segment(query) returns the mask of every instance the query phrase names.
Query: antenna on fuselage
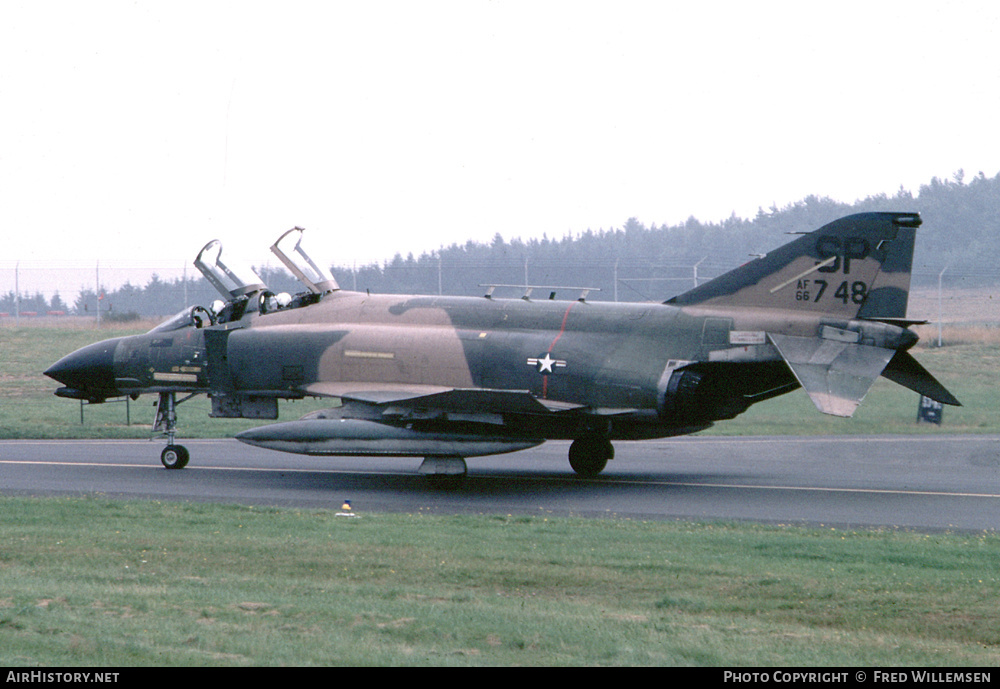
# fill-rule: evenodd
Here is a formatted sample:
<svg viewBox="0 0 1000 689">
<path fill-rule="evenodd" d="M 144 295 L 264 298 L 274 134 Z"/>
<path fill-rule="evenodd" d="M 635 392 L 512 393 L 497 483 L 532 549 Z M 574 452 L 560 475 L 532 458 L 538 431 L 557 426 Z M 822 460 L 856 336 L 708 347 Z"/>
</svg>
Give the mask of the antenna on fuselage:
<svg viewBox="0 0 1000 689">
<path fill-rule="evenodd" d="M 480 284 L 479 286 L 488 288 L 484 298 L 492 299 L 494 292 L 497 288 L 513 288 L 525 290 L 520 299 L 527 301 L 531 301 L 531 295 L 534 289 L 548 289 L 552 290 L 548 298 L 550 300 L 555 300 L 556 290 L 562 290 L 579 291 L 580 295 L 576 301 L 585 302 L 590 292 L 594 291 L 599 292 L 601 288 L 591 287 L 574 287 L 550 285 L 528 285 L 506 284 L 491 284 Z"/>
</svg>

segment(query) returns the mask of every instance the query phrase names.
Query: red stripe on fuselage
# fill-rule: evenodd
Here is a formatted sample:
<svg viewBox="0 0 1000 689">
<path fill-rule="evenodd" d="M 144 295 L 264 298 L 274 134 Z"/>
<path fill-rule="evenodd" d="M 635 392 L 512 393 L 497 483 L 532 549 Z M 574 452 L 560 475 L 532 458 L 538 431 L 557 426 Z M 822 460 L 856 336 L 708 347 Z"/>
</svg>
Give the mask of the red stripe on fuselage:
<svg viewBox="0 0 1000 689">
<path fill-rule="evenodd" d="M 550 345 L 546 353 L 551 353 L 554 347 L 564 333 L 565 331 L 569 313 L 578 302 L 574 302 L 569 305 L 564 314 L 559 332 Z M 547 393 L 548 375 L 543 375 L 543 383 L 542 398 L 547 400 Z"/>
</svg>

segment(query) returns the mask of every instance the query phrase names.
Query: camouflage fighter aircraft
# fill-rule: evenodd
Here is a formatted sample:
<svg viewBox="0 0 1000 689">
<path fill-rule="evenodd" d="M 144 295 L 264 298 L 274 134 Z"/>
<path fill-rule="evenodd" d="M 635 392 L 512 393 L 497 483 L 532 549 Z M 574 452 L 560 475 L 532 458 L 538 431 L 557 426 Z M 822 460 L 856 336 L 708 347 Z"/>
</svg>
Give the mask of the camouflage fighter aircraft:
<svg viewBox="0 0 1000 689">
<path fill-rule="evenodd" d="M 65 356 L 44 373 L 63 384 L 56 395 L 98 403 L 114 397 L 159 394 L 155 427 L 169 442 L 160 457 L 165 468 L 180 469 L 188 462 L 189 452 L 176 443 L 176 405 L 199 393 L 211 396 L 213 417 L 277 419 L 279 398 L 330 397 L 341 404 L 294 421 L 267 424 L 238 434 L 240 442 L 303 455 L 423 456 L 420 472 L 433 476 L 465 475 L 467 457 L 513 452 L 553 439 L 570 439 L 569 464 L 582 476 L 596 476 L 614 456 L 612 441 L 659 438 L 692 433 L 738 415 L 754 404 L 802 387 L 822 413 L 850 417 L 879 374 L 946 405 L 960 403 L 907 352 L 918 341 L 906 313 L 915 232 L 922 219 L 914 213 L 865 213 L 844 217 L 664 303 L 615 303 L 531 298 L 529 288 L 522 298 L 469 297 L 376 295 L 346 291 L 304 252 L 300 227 L 286 232 L 271 248 L 307 289 L 296 296 L 272 294 L 255 273 L 227 265 L 218 242 L 210 242 L 194 263 L 225 297 L 211 308 L 191 307 L 145 334 L 102 341 Z"/>
</svg>

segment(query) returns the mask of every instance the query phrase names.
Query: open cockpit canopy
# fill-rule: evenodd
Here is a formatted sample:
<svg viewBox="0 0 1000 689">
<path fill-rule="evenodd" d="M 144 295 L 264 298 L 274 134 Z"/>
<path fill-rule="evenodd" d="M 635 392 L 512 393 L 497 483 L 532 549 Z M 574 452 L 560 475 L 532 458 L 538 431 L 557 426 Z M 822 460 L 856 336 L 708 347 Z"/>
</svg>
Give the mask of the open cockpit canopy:
<svg viewBox="0 0 1000 689">
<path fill-rule="evenodd" d="M 195 260 L 194 264 L 209 282 L 227 299 L 232 299 L 268 289 L 262 280 L 251 267 L 228 257 L 223 261 L 223 248 L 220 240 L 213 240 L 202 248 Z"/>
</svg>

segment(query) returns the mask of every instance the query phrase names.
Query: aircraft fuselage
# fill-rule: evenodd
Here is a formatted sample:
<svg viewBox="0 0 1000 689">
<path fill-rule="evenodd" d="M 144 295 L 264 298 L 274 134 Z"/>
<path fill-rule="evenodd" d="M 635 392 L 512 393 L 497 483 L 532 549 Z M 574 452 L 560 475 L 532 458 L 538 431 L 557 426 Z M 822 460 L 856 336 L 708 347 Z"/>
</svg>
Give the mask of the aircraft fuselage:
<svg viewBox="0 0 1000 689">
<path fill-rule="evenodd" d="M 303 454 L 419 455 L 440 460 L 429 471 L 454 472 L 457 458 L 518 450 L 554 438 L 573 439 L 569 462 L 584 476 L 599 472 L 613 455 L 610 440 L 652 438 L 691 433 L 744 412 L 750 405 L 802 387 L 821 413 L 850 417 L 880 375 L 944 404 L 960 403 L 907 352 L 918 340 L 905 313 L 918 215 L 910 213 L 863 213 L 840 219 L 664 303 L 618 303 L 528 298 L 468 297 L 371 294 L 345 291 L 301 249 L 301 240 L 283 251 L 278 245 L 301 229 L 290 230 L 271 248 L 309 290 L 293 297 L 271 293 L 251 272 L 234 271 L 215 240 L 204 247 L 194 263 L 227 299 L 209 309 L 190 308 L 146 334 L 99 342 L 64 357 L 45 373 L 64 384 L 55 394 L 97 402 L 120 395 L 160 394 L 156 427 L 164 430 L 170 443 L 162 458 L 166 467 L 179 468 L 187 462 L 186 450 L 173 444 L 176 395 L 208 393 L 215 417 L 277 419 L 279 398 L 334 397 L 331 409 L 241 432 L 236 438 L 250 444 Z"/>
<path fill-rule="evenodd" d="M 339 292 L 310 307 L 269 314 L 249 314 L 240 321 L 201 328 L 193 326 L 100 342 L 75 354 L 78 368 L 90 370 L 98 357 L 107 363 L 87 387 L 103 396 L 175 391 L 208 393 L 221 400 L 270 400 L 318 395 L 337 397 L 352 390 L 352 383 L 385 384 L 386 388 L 522 390 L 541 401 L 587 409 L 610 423 L 612 438 L 669 436 L 676 426 L 702 425 L 735 416 L 755 402 L 799 387 L 765 332 L 777 332 L 802 337 L 823 337 L 823 332 L 856 333 L 857 341 L 897 350 L 917 341 L 910 331 L 889 324 L 834 319 L 817 314 L 759 309 L 725 310 L 649 304 L 455 297 L 402 296 Z M 549 424 L 557 437 L 573 437 L 576 429 L 561 422 Z M 250 417 L 269 418 L 269 414 L 256 411 Z"/>
</svg>

